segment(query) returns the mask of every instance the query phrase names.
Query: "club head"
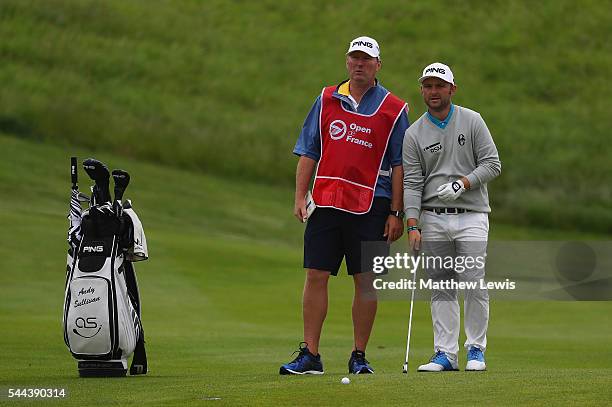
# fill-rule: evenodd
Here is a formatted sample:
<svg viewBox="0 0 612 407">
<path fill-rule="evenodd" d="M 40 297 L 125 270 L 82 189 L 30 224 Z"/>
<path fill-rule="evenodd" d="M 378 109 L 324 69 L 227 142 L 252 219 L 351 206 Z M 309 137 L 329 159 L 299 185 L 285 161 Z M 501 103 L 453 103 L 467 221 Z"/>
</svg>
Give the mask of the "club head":
<svg viewBox="0 0 612 407">
<path fill-rule="evenodd" d="M 112 171 L 112 175 L 115 183 L 115 187 L 120 187 L 124 189 L 128 186 L 130 181 L 130 177 L 129 173 L 123 170 L 119 169 L 116 169 Z"/>
<path fill-rule="evenodd" d="M 123 193 L 129 184 L 130 180 L 130 175 L 125 171 L 120 169 L 116 169 L 112 171 L 113 180 L 114 178 L 115 187 L 114 189 L 115 201 L 121 201 L 123 197 Z"/>
<path fill-rule="evenodd" d="M 83 161 L 83 167 L 91 179 L 95 182 L 97 189 L 95 198 L 96 204 L 101 204 L 105 202 L 110 202 L 111 200 L 109 189 L 109 182 L 110 174 L 108 168 L 101 162 L 92 158 L 90 158 Z"/>
<path fill-rule="evenodd" d="M 108 182 L 110 175 L 109 171 L 105 164 L 93 158 L 90 158 L 83 161 L 83 167 L 91 179 L 97 183 Z"/>
<path fill-rule="evenodd" d="M 403 373 L 406 374 L 408 373 L 408 369 L 407 364 L 404 364 L 403 369 Z"/>
</svg>

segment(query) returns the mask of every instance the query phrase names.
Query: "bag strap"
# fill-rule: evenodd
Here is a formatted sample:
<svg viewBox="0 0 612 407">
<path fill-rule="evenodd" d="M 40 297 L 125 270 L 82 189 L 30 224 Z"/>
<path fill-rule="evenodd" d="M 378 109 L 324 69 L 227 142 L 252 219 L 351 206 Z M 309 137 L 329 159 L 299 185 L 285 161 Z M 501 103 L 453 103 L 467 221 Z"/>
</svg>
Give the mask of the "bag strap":
<svg viewBox="0 0 612 407">
<path fill-rule="evenodd" d="M 148 369 L 147 362 L 147 357 L 145 348 L 144 333 L 141 324 L 140 329 L 140 334 L 133 355 L 132 362 L 130 368 L 130 375 L 135 375 L 146 374 Z"/>
<path fill-rule="evenodd" d="M 124 265 L 124 273 L 128 295 L 138 316 L 139 326 L 140 330 L 134 351 L 130 369 L 130 375 L 146 374 L 148 369 L 147 364 L 147 359 L 144 336 L 144 330 L 142 324 L 141 309 L 138 286 L 134 268 L 131 262 L 125 260 Z"/>
</svg>

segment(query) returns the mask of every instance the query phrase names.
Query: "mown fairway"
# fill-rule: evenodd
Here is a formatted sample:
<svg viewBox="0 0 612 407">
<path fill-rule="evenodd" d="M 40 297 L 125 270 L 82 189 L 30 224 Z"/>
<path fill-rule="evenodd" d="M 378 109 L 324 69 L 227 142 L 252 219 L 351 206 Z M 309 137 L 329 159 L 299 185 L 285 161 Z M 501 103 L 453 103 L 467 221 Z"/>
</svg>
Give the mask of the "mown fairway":
<svg viewBox="0 0 612 407">
<path fill-rule="evenodd" d="M 353 334 L 350 319 L 351 281 L 345 276 L 332 280 L 330 309 L 321 346 L 326 372 L 322 377 L 279 377 L 278 366 L 289 359 L 301 336 L 301 226 L 290 217 L 291 190 L 246 184 L 231 184 L 214 178 L 100 154 L 96 156 L 114 167 L 124 167 L 132 173 L 132 183 L 125 196 L 132 198 L 147 231 L 151 260 L 137 265 L 144 306 L 144 318 L 151 372 L 145 377 L 118 379 L 77 379 L 76 364 L 63 344 L 61 329 L 67 199 L 69 187 L 68 166 L 70 152 L 86 158 L 91 152 L 79 149 L 61 149 L 1 136 L 0 141 L 0 223 L 2 227 L 0 290 L 0 315 L 2 359 L 0 366 L 0 387 L 64 387 L 70 395 L 58 405 L 200 405 L 210 403 L 221 405 L 384 405 L 401 404 L 440 405 L 475 405 L 559 404 L 604 405 L 611 399 L 612 303 L 540 302 L 503 302 L 493 303 L 487 373 L 416 374 L 415 367 L 431 355 L 431 333 L 428 304 L 420 301 L 416 308 L 411 373 L 402 375 L 408 307 L 405 301 L 382 302 L 368 354 L 377 372 L 374 376 L 353 378 L 349 386 L 339 384 L 345 374 Z M 558 238 L 559 233 L 493 226 L 495 237 Z M 244 197 L 258 197 L 251 206 Z M 0 404 L 17 405 L 2 398 Z"/>
</svg>

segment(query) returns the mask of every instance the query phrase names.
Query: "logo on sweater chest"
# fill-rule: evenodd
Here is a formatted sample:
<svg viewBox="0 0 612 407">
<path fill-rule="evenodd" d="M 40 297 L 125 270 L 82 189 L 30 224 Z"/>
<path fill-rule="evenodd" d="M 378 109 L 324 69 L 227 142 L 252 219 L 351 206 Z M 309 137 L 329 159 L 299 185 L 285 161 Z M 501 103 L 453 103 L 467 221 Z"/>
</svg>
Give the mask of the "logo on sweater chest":
<svg viewBox="0 0 612 407">
<path fill-rule="evenodd" d="M 438 153 L 442 150 L 442 146 L 440 142 L 439 142 L 432 144 L 424 148 L 424 151 L 429 152 L 433 154 Z"/>
<path fill-rule="evenodd" d="M 460 135 L 459 133 L 457 140 L 458 140 L 458 144 L 461 146 L 465 145 L 466 140 L 465 135 L 461 133 Z"/>
</svg>

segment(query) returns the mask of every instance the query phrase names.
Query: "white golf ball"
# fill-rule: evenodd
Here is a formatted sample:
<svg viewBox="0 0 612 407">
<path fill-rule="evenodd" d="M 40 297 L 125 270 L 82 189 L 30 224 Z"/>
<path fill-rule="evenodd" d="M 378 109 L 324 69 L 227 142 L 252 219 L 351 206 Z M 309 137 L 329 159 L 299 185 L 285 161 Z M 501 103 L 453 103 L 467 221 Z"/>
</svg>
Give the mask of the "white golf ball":
<svg viewBox="0 0 612 407">
<path fill-rule="evenodd" d="M 344 377 L 341 379 L 341 383 L 344 384 L 348 384 L 350 383 L 350 379 L 348 377 Z"/>
</svg>

